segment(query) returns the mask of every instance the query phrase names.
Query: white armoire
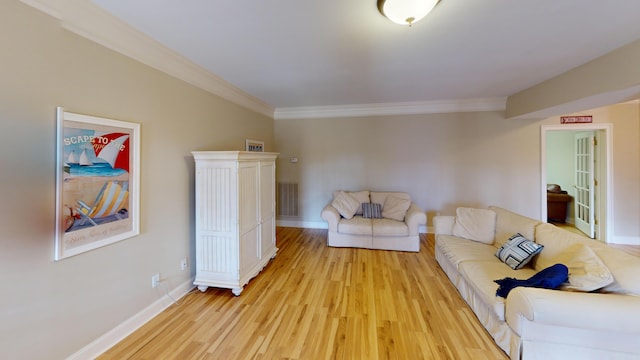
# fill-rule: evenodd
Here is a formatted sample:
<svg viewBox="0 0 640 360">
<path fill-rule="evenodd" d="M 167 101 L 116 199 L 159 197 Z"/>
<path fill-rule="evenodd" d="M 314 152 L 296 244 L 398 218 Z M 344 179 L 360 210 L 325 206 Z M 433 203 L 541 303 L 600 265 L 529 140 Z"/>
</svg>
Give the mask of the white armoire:
<svg viewBox="0 0 640 360">
<path fill-rule="evenodd" d="M 195 160 L 195 180 L 196 274 L 194 284 L 203 292 L 209 287 L 229 288 L 237 297 L 243 290 L 244 286 L 264 268 L 270 259 L 274 258 L 277 252 L 275 232 L 275 161 L 277 153 L 233 151 L 194 151 L 193 155 Z"/>
</svg>

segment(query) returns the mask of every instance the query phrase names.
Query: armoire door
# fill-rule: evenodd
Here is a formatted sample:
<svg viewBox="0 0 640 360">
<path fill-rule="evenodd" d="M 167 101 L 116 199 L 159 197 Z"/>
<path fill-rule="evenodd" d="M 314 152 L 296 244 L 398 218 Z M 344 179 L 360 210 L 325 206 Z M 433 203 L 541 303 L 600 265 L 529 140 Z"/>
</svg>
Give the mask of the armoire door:
<svg viewBox="0 0 640 360">
<path fill-rule="evenodd" d="M 261 257 L 273 257 L 275 250 L 275 202 L 276 197 L 275 190 L 275 162 L 271 161 L 267 162 L 263 162 L 260 167 L 260 200 L 261 234 Z"/>
<path fill-rule="evenodd" d="M 260 245 L 259 210 L 259 180 L 260 182 L 258 162 L 243 162 L 239 164 L 238 175 L 238 195 L 239 203 L 238 207 L 239 215 L 240 243 L 240 273 L 243 274 L 246 270 L 250 269 L 258 263 L 261 257 Z"/>
</svg>

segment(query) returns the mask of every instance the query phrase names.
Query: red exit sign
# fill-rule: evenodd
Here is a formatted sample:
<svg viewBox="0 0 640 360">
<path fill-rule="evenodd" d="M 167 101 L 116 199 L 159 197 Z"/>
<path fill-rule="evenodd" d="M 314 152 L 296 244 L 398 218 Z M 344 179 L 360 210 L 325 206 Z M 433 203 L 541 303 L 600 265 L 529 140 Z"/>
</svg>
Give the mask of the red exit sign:
<svg viewBox="0 0 640 360">
<path fill-rule="evenodd" d="M 593 119 L 594 118 L 590 115 L 585 115 L 581 116 L 560 116 L 561 124 L 565 124 L 586 123 L 592 123 Z"/>
</svg>

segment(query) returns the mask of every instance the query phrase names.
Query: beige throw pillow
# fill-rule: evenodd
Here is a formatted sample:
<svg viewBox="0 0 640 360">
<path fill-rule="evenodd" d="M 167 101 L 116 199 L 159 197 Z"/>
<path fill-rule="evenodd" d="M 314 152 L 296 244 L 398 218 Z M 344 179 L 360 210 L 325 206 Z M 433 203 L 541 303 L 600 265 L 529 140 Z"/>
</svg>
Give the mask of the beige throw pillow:
<svg viewBox="0 0 640 360">
<path fill-rule="evenodd" d="M 569 270 L 569 282 L 562 287 L 566 289 L 590 292 L 604 287 L 614 282 L 614 277 L 602 261 L 591 248 L 582 244 L 576 244 L 563 251 L 563 253 L 555 259 L 557 263 L 565 264 Z"/>
<path fill-rule="evenodd" d="M 355 198 L 349 194 L 343 191 L 339 191 L 334 198 L 331 205 L 339 212 L 341 216 L 347 219 L 351 219 L 355 214 L 361 206 L 360 202 Z"/>
<path fill-rule="evenodd" d="M 456 220 L 453 227 L 453 235 L 487 244 L 493 244 L 495 235 L 496 221 L 496 213 L 492 210 L 460 207 L 456 209 Z"/>
<path fill-rule="evenodd" d="M 411 204 L 411 201 L 407 199 L 404 199 L 389 195 L 386 199 L 382 209 L 382 217 L 392 219 L 398 221 L 404 221 L 405 215 Z"/>
<path fill-rule="evenodd" d="M 495 240 L 493 244 L 496 248 L 500 248 L 514 233 L 519 233 L 526 238 L 531 240 L 535 239 L 535 233 L 534 231 L 535 227 L 541 223 L 540 221 L 521 215 L 496 206 L 489 206 L 488 209 L 493 210 L 496 214 Z"/>
<path fill-rule="evenodd" d="M 333 197 L 335 198 L 339 192 L 343 191 L 348 194 L 355 198 L 361 204 L 370 202 L 370 193 L 368 190 L 356 191 L 351 191 L 337 190 L 333 192 Z M 355 215 L 362 215 L 362 207 L 360 206 L 356 212 Z"/>
<path fill-rule="evenodd" d="M 614 276 L 614 282 L 604 287 L 601 291 L 640 296 L 640 281 L 638 281 L 638 274 L 640 274 L 640 259 L 636 256 L 624 252 L 620 250 L 604 246 L 599 247 L 592 248 Z"/>
</svg>

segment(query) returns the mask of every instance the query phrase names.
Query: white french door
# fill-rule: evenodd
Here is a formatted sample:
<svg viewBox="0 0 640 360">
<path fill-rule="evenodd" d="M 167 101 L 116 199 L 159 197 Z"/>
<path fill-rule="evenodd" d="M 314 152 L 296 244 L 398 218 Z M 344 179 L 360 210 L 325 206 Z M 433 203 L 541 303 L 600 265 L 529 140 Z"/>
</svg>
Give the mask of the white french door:
<svg viewBox="0 0 640 360">
<path fill-rule="evenodd" d="M 595 223 L 594 208 L 595 183 L 594 172 L 594 132 L 580 132 L 575 135 L 575 196 L 574 200 L 575 220 L 575 226 L 581 231 L 590 237 L 594 238 Z"/>
</svg>

